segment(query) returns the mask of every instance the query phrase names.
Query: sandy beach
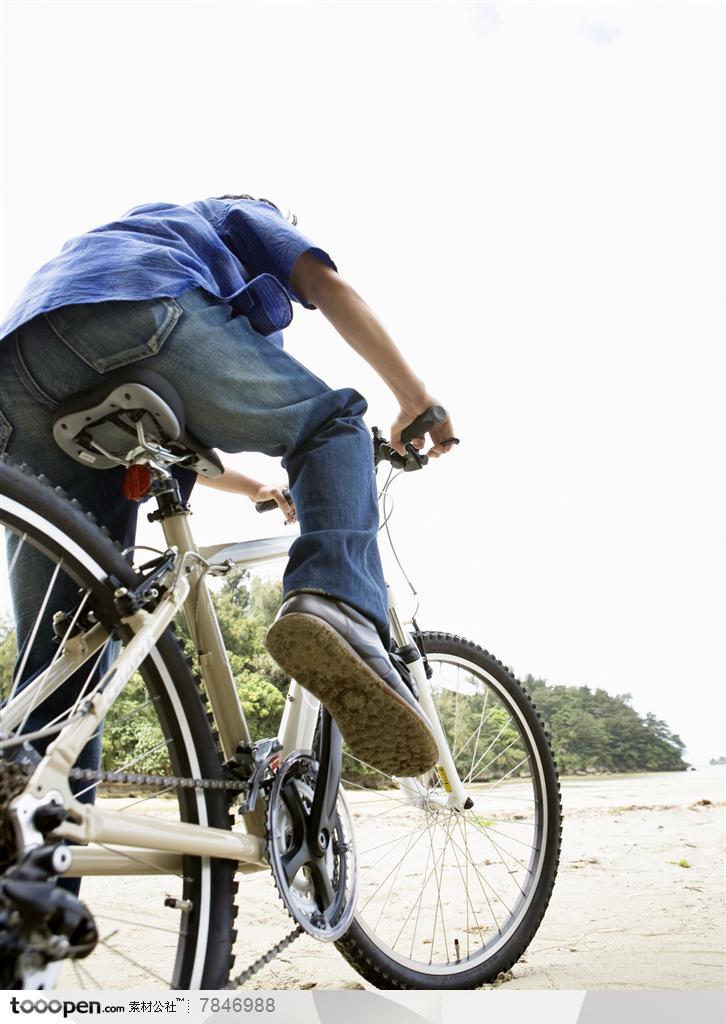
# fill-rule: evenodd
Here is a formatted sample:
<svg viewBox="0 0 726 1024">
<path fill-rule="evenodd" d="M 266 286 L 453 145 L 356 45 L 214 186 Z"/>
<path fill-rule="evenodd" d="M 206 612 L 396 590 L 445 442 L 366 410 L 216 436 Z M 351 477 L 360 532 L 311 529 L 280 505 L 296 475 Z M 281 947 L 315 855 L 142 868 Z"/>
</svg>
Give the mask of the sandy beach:
<svg viewBox="0 0 726 1024">
<path fill-rule="evenodd" d="M 512 989 L 686 988 L 709 989 L 724 987 L 724 768 L 708 768 L 681 773 L 569 778 L 563 780 L 564 834 L 559 874 L 547 915 L 524 957 L 497 983 Z M 265 989 L 356 988 L 369 987 L 331 946 L 304 936 L 253 977 L 245 987 Z M 236 971 L 248 965 L 288 932 L 292 925 L 275 892 L 270 875 L 263 873 L 240 878 Z M 135 946 L 136 966 L 98 949 L 85 963 L 83 976 L 66 965 L 60 983 L 64 988 L 97 982 L 107 988 L 124 989 L 154 981 L 142 975 L 142 966 L 164 973 L 162 945 L 173 947 L 173 934 L 147 933 L 138 929 Z M 127 911 L 103 894 L 103 879 L 85 881 L 85 896 L 95 908 L 103 899 L 104 927 L 113 927 L 114 918 L 124 919 Z M 165 882 L 151 877 L 133 881 L 148 888 L 149 901 L 157 897 Z"/>
<path fill-rule="evenodd" d="M 562 781 L 564 828 L 560 868 L 549 909 L 528 951 L 502 983 L 514 989 L 689 988 L 723 988 L 726 978 L 724 954 L 724 783 L 726 776 L 722 768 L 701 771 L 644 775 L 569 778 Z M 250 987 L 277 988 L 323 987 L 328 988 L 368 987 L 335 951 L 304 937 L 251 980 Z M 273 942 L 288 926 L 283 915 L 278 930 L 268 929 Z M 242 939 L 238 946 L 253 951 Z"/>
</svg>

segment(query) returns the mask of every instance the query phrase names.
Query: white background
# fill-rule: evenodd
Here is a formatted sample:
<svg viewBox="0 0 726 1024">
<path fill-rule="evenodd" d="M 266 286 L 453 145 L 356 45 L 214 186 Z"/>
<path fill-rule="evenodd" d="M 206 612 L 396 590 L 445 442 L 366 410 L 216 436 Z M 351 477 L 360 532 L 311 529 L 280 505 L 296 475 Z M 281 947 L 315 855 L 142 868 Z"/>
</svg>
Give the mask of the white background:
<svg viewBox="0 0 726 1024">
<path fill-rule="evenodd" d="M 429 388 L 450 409 L 462 446 L 425 472 L 399 480 L 393 529 L 399 552 L 422 597 L 422 626 L 451 629 L 483 644 L 515 669 L 561 683 L 630 693 L 639 712 L 653 711 L 681 735 L 695 764 L 726 752 L 722 713 L 723 545 L 722 283 L 723 275 L 723 18 L 720 4 L 604 3 L 127 3 L 4 3 L 2 309 L 8 309 L 30 275 L 68 239 L 145 201 L 187 201 L 232 191 L 263 195 L 297 212 L 302 230 L 333 255 L 341 271 L 375 308 Z M 396 410 L 385 388 L 317 314 L 299 310 L 286 342 L 290 350 L 333 386 L 354 385 L 370 399 L 368 421 L 387 428 Z M 278 517 L 257 517 L 247 500 L 204 492 L 196 497 L 194 525 L 202 542 L 274 533 Z M 259 456 L 230 457 L 228 461 L 265 479 L 279 477 L 278 467 Z"/>
</svg>

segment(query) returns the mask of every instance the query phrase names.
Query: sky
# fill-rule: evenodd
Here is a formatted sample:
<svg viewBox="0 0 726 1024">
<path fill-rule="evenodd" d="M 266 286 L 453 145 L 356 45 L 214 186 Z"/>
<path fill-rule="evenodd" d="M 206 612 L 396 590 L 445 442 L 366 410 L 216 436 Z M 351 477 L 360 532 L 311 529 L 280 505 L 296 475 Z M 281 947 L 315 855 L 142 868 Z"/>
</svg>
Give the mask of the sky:
<svg viewBox="0 0 726 1024">
<path fill-rule="evenodd" d="M 630 695 L 638 712 L 653 712 L 681 735 L 695 764 L 726 753 L 723 695 L 724 534 L 723 529 L 724 32 L 722 8 L 716 3 L 226 3 L 54 3 L 4 3 L 1 312 L 7 311 L 30 275 L 68 239 L 145 201 L 184 202 L 229 192 L 266 196 L 298 213 L 300 229 L 332 255 L 342 273 L 378 313 L 431 393 L 450 411 L 461 445 L 449 456 L 396 482 L 392 530 L 399 556 L 419 593 L 421 626 L 453 631 L 486 647 L 518 673 Z M 289 350 L 333 387 L 354 386 L 369 399 L 367 422 L 387 429 L 397 410 L 392 395 L 317 313 L 299 309 L 285 340 Z M 198 488 L 193 525 L 201 544 L 283 532 L 281 516 L 257 516 L 247 500 Z M 281 479 L 274 461 L 247 454 L 226 461 L 264 480 Z M 413 607 L 394 567 L 390 573 L 406 607 Z"/>
</svg>

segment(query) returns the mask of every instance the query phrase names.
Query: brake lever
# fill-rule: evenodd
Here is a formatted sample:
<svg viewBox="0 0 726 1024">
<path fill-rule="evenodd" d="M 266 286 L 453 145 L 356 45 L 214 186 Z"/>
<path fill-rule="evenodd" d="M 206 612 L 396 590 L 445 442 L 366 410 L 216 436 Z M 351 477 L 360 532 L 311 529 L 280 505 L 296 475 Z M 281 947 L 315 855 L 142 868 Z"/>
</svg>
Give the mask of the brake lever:
<svg viewBox="0 0 726 1024">
<path fill-rule="evenodd" d="M 389 461 L 395 468 L 402 469 L 405 467 L 406 457 L 397 452 L 383 436 L 377 426 L 372 427 L 374 465 L 376 468 L 381 461 Z"/>
<path fill-rule="evenodd" d="M 404 460 L 403 468 L 405 472 L 414 471 L 422 468 L 427 464 L 429 460 L 428 456 L 416 449 L 410 441 L 406 446 L 406 457 L 398 456 Z"/>
</svg>

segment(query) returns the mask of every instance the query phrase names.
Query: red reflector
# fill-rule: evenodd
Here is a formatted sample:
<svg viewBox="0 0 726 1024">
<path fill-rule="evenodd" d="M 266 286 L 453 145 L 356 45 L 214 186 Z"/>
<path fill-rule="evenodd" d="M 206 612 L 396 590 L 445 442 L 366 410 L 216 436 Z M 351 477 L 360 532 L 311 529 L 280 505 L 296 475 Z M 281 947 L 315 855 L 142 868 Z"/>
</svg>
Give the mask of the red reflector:
<svg viewBox="0 0 726 1024">
<path fill-rule="evenodd" d="M 150 488 L 152 480 L 152 476 L 151 472 L 147 466 L 142 464 L 127 467 L 124 477 L 123 489 L 124 495 L 128 500 L 139 501 L 147 494 Z"/>
</svg>

